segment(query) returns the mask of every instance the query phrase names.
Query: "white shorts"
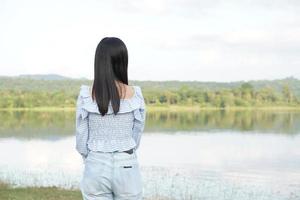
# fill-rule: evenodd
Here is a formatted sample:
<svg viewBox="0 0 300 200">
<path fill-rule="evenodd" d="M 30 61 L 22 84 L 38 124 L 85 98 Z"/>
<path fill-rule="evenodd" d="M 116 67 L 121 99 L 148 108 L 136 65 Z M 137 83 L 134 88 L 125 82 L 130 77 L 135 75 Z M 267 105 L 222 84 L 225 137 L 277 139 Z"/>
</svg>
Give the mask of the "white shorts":
<svg viewBox="0 0 300 200">
<path fill-rule="evenodd" d="M 141 200 L 143 193 L 143 183 L 138 162 L 135 150 L 131 155 L 125 152 L 100 152 L 90 151 L 87 157 L 84 162 L 85 164 L 83 176 L 80 182 L 80 189 L 84 200 Z"/>
</svg>

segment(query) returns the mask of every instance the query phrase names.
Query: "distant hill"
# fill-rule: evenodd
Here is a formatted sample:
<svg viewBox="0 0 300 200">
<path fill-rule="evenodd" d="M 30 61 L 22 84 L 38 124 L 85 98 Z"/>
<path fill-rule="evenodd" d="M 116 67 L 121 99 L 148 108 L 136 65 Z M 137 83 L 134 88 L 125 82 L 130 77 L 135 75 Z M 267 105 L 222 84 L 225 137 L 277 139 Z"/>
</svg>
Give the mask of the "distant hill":
<svg viewBox="0 0 300 200">
<path fill-rule="evenodd" d="M 60 80 L 71 79 L 71 78 L 64 76 L 56 74 L 23 74 L 15 77 L 17 78 L 21 78 L 39 80 Z"/>
<path fill-rule="evenodd" d="M 244 81 L 222 82 L 216 82 L 210 81 L 212 82 L 192 81 L 132 81 L 135 83 L 149 89 L 151 88 L 155 90 L 166 89 L 166 88 L 175 90 L 184 85 L 195 89 L 211 90 L 214 91 L 222 89 L 231 89 L 236 88 L 240 86 L 244 83 L 250 83 L 256 91 L 257 90 L 266 87 L 270 87 L 274 89 L 276 90 L 274 91 L 280 92 L 281 91 L 284 84 L 288 84 L 292 92 L 298 97 L 300 97 L 300 80 L 293 77 L 286 77 L 288 78 L 269 80 L 260 80 Z"/>
<path fill-rule="evenodd" d="M 190 81 L 142 81 L 130 80 L 129 83 L 131 85 L 139 85 L 146 90 L 151 91 L 176 90 L 182 87 L 189 87 L 194 89 L 209 90 L 214 91 L 222 89 L 229 89 L 236 88 L 240 86 L 244 83 L 250 83 L 256 91 L 257 90 L 266 87 L 272 88 L 276 91 L 281 92 L 283 84 L 288 84 L 291 90 L 295 95 L 295 96 L 300 97 L 300 80 L 293 77 L 288 77 L 283 79 L 267 80 L 240 81 L 228 82 L 212 82 Z M 87 78 L 76 79 L 56 74 L 23 74 L 18 76 L 0 76 L 0 90 L 11 90 L 34 91 L 64 91 L 68 93 L 76 94 L 81 84 L 92 85 L 92 80 L 86 79 Z"/>
<path fill-rule="evenodd" d="M 166 105 L 193 106 L 226 108 L 233 107 L 259 107 L 264 106 L 271 107 L 289 106 L 291 107 L 300 106 L 300 80 L 292 77 L 274 80 L 262 80 L 227 82 L 211 82 L 189 81 L 129 81 L 129 85 L 138 85 L 142 87 L 144 99 L 147 105 L 157 105 L 159 106 Z M 23 75 L 12 77 L 4 76 L 0 77 L 0 108 L 18 108 L 51 107 L 75 107 L 76 101 L 81 84 L 92 85 L 93 80 L 83 79 L 75 79 L 53 74 L 48 74 L 42 75 Z"/>
</svg>

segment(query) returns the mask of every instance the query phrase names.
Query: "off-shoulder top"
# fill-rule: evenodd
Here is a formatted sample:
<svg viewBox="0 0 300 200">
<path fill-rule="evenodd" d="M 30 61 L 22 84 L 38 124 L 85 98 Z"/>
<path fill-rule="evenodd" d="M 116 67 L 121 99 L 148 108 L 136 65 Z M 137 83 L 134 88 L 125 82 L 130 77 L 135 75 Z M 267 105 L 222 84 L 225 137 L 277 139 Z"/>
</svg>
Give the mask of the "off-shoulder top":
<svg viewBox="0 0 300 200">
<path fill-rule="evenodd" d="M 105 152 L 124 151 L 133 148 L 135 152 L 140 143 L 141 137 L 145 125 L 146 109 L 144 99 L 140 86 L 133 86 L 134 90 L 134 95 L 129 99 L 120 99 L 120 106 L 118 114 L 114 115 L 112 106 L 110 101 L 108 108 L 108 112 L 103 116 L 99 112 L 97 103 L 92 98 L 90 91 L 90 86 L 86 85 L 81 85 L 79 94 L 77 98 L 76 111 L 76 149 L 81 155 L 84 160 L 90 151 L 100 151 Z"/>
</svg>

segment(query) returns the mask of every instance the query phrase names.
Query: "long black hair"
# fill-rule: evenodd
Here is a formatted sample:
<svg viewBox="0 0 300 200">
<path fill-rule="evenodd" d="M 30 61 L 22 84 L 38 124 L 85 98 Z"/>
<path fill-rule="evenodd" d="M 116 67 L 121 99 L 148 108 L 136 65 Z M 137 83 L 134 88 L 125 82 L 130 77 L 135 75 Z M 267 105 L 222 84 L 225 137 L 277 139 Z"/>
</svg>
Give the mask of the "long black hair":
<svg viewBox="0 0 300 200">
<path fill-rule="evenodd" d="M 120 105 L 120 96 L 118 90 L 116 82 L 120 82 L 124 84 L 128 85 L 128 55 L 127 48 L 123 41 L 116 37 L 104 37 L 99 43 L 96 49 L 94 65 L 94 80 L 92 90 L 92 98 L 96 101 L 100 113 L 103 117 L 107 112 L 110 101 L 115 115 L 118 113 Z M 123 96 L 122 91 L 121 94 Z"/>
</svg>

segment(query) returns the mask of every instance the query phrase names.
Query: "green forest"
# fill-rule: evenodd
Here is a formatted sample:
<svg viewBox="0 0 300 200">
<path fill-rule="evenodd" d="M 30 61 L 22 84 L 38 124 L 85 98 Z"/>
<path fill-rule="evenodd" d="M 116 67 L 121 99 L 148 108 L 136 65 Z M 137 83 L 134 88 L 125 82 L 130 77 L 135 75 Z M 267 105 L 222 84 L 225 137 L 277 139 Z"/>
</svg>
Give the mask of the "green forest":
<svg viewBox="0 0 300 200">
<path fill-rule="evenodd" d="M 296 107 L 300 105 L 300 80 L 293 78 L 268 81 L 264 80 L 260 81 L 236 82 L 225 83 L 215 82 L 199 82 L 193 81 L 189 82 L 171 81 L 130 81 L 129 85 L 139 85 L 142 89 L 146 104 L 150 106 L 168 106 L 172 105 L 183 106 L 216 107 L 221 108 L 239 107 L 273 106 L 289 106 Z M 24 108 L 47 107 L 75 107 L 77 97 L 81 84 L 92 85 L 92 81 L 87 79 L 81 79 L 63 78 L 55 79 L 55 76 L 42 77 L 28 77 L 0 77 L 0 108 Z"/>
</svg>

